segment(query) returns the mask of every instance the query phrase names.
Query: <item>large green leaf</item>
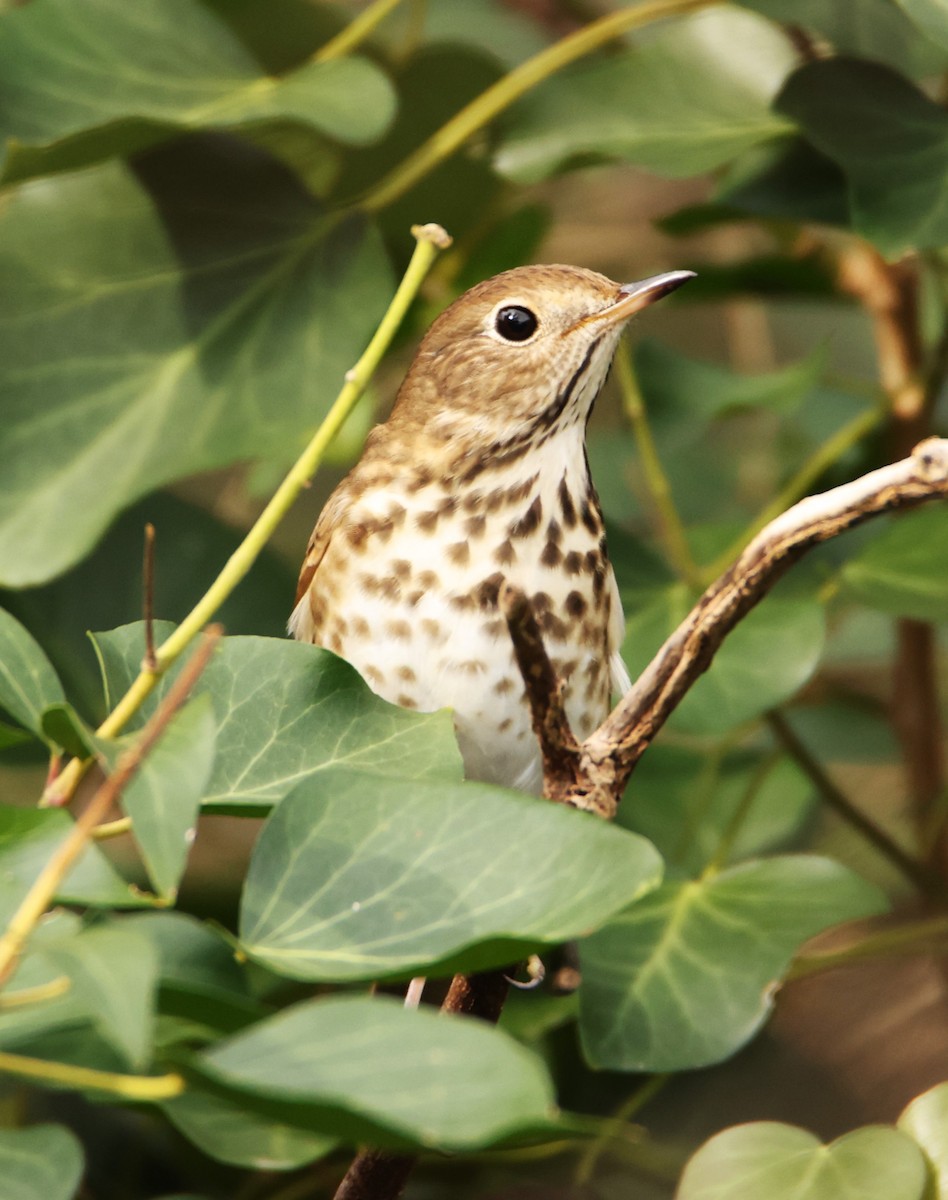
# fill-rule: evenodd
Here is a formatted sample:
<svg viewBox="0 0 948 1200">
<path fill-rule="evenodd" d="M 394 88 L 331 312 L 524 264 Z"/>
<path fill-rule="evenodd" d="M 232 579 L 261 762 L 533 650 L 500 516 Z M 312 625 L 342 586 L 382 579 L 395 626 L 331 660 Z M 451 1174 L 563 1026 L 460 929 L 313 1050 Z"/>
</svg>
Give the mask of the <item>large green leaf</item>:
<svg viewBox="0 0 948 1200">
<path fill-rule="evenodd" d="M 937 1200 L 948 1200 L 948 1083 L 942 1083 L 930 1089 L 914 1099 L 901 1114 L 898 1120 L 898 1128 L 911 1136 L 924 1151 L 934 1175 Z"/>
<path fill-rule="evenodd" d="M 725 1059 L 750 1039 L 765 1021 L 773 1002 L 773 991 L 802 942 L 833 924 L 885 909 L 885 899 L 877 889 L 832 860 L 807 856 L 787 856 L 747 863 L 694 881 L 666 883 L 636 903 L 582 942 L 581 1034 L 588 1058 L 597 1067 L 627 1070 L 671 1071 L 698 1067 Z"/>
<path fill-rule="evenodd" d="M 894 0 L 921 30 L 944 48 L 948 49 L 948 4 L 943 0 Z"/>
<path fill-rule="evenodd" d="M 202 799 L 205 805 L 220 810 L 264 812 L 304 779 L 338 765 L 352 768 L 365 777 L 398 775 L 404 780 L 459 781 L 463 771 L 449 712 L 412 713 L 377 698 L 352 667 L 326 650 L 284 639 L 225 637 L 195 690 L 211 695 L 217 727 L 217 757 Z M 123 693 L 138 669 L 143 650 L 143 627 L 138 623 L 95 636 L 113 701 Z M 158 698 L 143 710 L 147 715 Z"/>
<path fill-rule="evenodd" d="M 707 1141 L 689 1161 L 676 1194 L 679 1200 L 807 1200 L 921 1200 L 926 1194 L 926 1170 L 923 1156 L 908 1136 L 888 1127 L 870 1126 L 846 1135 L 825 1146 L 808 1130 L 775 1122 L 756 1122 L 730 1128 Z"/>
<path fill-rule="evenodd" d="M 676 21 L 624 52 L 568 69 L 538 88 L 514 110 L 505 128 L 495 162 L 500 171 L 522 183 L 542 179 L 576 158 L 620 158 L 672 176 L 690 176 L 715 168 L 752 146 L 790 131 L 791 126 L 771 109 L 771 102 L 796 59 L 788 40 L 769 22 L 733 6 L 723 6 Z M 741 47 L 740 57 L 733 54 L 735 44 Z"/>
<path fill-rule="evenodd" d="M 393 89 L 377 67 L 365 60 L 346 58 L 324 63 L 309 62 L 283 78 L 270 78 L 226 26 L 214 18 L 198 0 L 87 0 L 79 7 L 67 0 L 37 0 L 0 16 L 0 134 L 6 142 L 6 158 L 0 179 L 7 182 L 87 165 L 103 158 L 128 154 L 184 130 L 252 126 L 281 119 L 301 122 L 340 141 L 363 143 L 381 135 L 394 113 Z"/>
<path fill-rule="evenodd" d="M 25 628 L 6 611 L 0 609 L 0 707 L 39 736 L 43 736 L 41 719 L 44 708 L 65 699 L 59 679 L 40 646 Z"/>
<path fill-rule="evenodd" d="M 72 1200 L 81 1179 L 83 1170 L 83 1150 L 74 1135 L 63 1126 L 46 1124 L 23 1129 L 0 1129 L 0 1176 L 3 1180 L 4 1200 Z"/>
<path fill-rule="evenodd" d="M 554 1116 L 552 1087 L 539 1059 L 496 1028 L 475 1020 L 443 1016 L 429 1009 L 407 1009 L 395 998 L 338 996 L 300 1003 L 199 1057 L 195 1065 L 229 1087 L 268 1097 L 314 1105 L 312 1130 L 356 1140 L 395 1139 L 443 1149 L 463 1149 L 490 1144 L 520 1131 L 549 1129 Z"/>
<path fill-rule="evenodd" d="M 777 100 L 777 109 L 796 120 L 814 145 L 840 165 L 849 180 L 852 224 L 856 230 L 877 245 L 884 254 L 895 256 L 909 249 L 938 247 L 948 241 L 948 117 L 943 108 L 901 75 L 878 63 L 837 58 L 809 63 L 792 75 Z"/>
<path fill-rule="evenodd" d="M 594 927 L 658 881 L 661 860 L 646 840 L 547 801 L 480 784 L 454 785 L 371 778 L 359 772 L 338 770 L 296 789 L 274 812 L 255 846 L 242 901 L 241 936 L 246 952 L 282 974 L 305 979 L 367 979 L 456 966 L 471 970 L 512 962 L 539 944 L 563 941 Z"/>
<path fill-rule="evenodd" d="M 152 201 L 125 168 L 109 165 L 20 188 L 7 199 L 0 231 L 0 261 L 6 285 L 0 298 L 0 380 L 4 417 L 0 433 L 0 579 L 14 587 L 49 579 L 83 556 L 121 507 L 167 480 L 246 456 L 285 455 L 320 418 L 373 330 L 390 292 L 389 268 L 378 237 L 361 219 L 327 215 L 284 171 L 262 156 L 235 155 L 229 146 L 177 146 L 151 165 L 156 180 L 164 169 L 176 171 L 177 189 L 162 207 L 163 224 Z"/>
<path fill-rule="evenodd" d="M 948 621 L 948 504 L 938 502 L 895 520 L 865 545 L 843 568 L 842 579 L 847 589 L 862 602 L 879 610 L 924 621 Z"/>
<path fill-rule="evenodd" d="M 197 1091 L 190 1091 L 162 1104 L 161 1108 L 176 1129 L 208 1155 L 220 1161 L 261 1171 L 290 1170 L 324 1156 L 335 1144 L 334 1139 L 283 1123 L 247 1110 L 234 1100 Z"/>
<path fill-rule="evenodd" d="M 34 809 L 0 805 L 0 881 L 4 886 L 3 897 L 14 904 L 23 897 L 51 856 L 66 838 L 74 824 L 71 815 L 60 809 Z M 140 907 L 147 903 L 118 874 L 97 846 L 89 844 L 60 886 L 57 899 L 61 902 L 107 907 Z M 3 912 L 4 923 L 11 912 Z"/>
</svg>

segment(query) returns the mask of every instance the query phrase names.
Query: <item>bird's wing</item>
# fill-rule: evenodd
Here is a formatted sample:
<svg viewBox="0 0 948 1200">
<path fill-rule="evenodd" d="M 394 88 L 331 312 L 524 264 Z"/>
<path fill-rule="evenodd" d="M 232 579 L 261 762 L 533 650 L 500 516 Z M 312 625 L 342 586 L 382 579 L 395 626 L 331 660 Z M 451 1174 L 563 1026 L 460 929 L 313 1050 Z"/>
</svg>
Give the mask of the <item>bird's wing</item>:
<svg viewBox="0 0 948 1200">
<path fill-rule="evenodd" d="M 338 517 L 344 503 L 341 489 L 337 489 L 320 513 L 306 549 L 297 586 L 295 606 L 288 622 L 288 630 L 293 637 L 302 641 L 313 641 L 313 624 L 309 599 L 310 587 L 330 544 L 333 533 L 338 525 Z"/>
<path fill-rule="evenodd" d="M 607 648 L 609 656 L 610 678 L 613 693 L 620 696 L 624 695 L 630 690 L 632 685 L 628 670 L 621 656 L 621 648 L 625 634 L 625 622 L 620 595 L 614 572 L 610 570 L 607 584 L 609 599 L 609 620 L 607 632 Z"/>
</svg>

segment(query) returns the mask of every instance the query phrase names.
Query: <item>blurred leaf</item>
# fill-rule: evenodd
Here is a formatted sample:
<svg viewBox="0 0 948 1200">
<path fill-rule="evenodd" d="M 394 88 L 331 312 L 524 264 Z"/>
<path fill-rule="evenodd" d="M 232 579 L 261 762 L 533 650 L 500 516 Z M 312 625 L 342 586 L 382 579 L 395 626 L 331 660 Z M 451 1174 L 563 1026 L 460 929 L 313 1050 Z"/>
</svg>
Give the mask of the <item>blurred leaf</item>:
<svg viewBox="0 0 948 1200">
<path fill-rule="evenodd" d="M 833 160 L 820 153 L 801 138 L 784 139 L 777 145 L 762 147 L 758 153 L 742 161 L 740 175 L 732 172 L 722 179 L 718 200 L 729 209 L 750 215 L 849 227 L 849 201 L 846 177 Z"/>
<path fill-rule="evenodd" d="M 334 4 L 319 3 L 312 0 L 268 0 L 264 6 L 257 0 L 201 0 L 202 5 L 227 25 L 269 74 L 279 74 L 300 65 L 344 27 L 346 12 Z"/>
<path fill-rule="evenodd" d="M 703 735 L 723 733 L 792 697 L 812 675 L 819 662 L 825 634 L 825 618 L 821 603 L 806 597 L 772 595 L 746 615 L 719 648 L 707 673 L 701 676 L 681 702 L 670 719 L 670 726 L 679 731 Z M 669 588 L 648 606 L 629 615 L 623 652 L 632 678 L 636 678 L 691 608 L 691 597 L 681 586 Z"/>
<path fill-rule="evenodd" d="M 65 699 L 59 680 L 40 646 L 22 625 L 7 612 L 0 610 L 0 706 L 38 736 L 46 740 L 42 725 L 42 714 L 47 707 Z"/>
<path fill-rule="evenodd" d="M 561 806 L 488 785 L 372 779 L 354 770 L 336 770 L 292 792 L 271 816 L 256 845 L 244 890 L 240 927 L 245 952 L 283 975 L 302 979 L 353 980 L 458 969 L 478 970 L 515 961 L 540 944 L 564 941 L 594 927 L 658 881 L 661 861 L 648 842 Z"/>
<path fill-rule="evenodd" d="M 319 1121 L 311 1126 L 315 1132 L 340 1135 L 350 1142 L 383 1139 L 449 1150 L 486 1146 L 518 1132 L 549 1131 L 554 1119 L 552 1086 L 539 1060 L 512 1039 L 482 1021 L 443 1015 L 426 1008 L 406 1009 L 393 997 L 335 996 L 299 1003 L 199 1057 L 194 1065 L 225 1085 L 260 1095 L 317 1105 Z M 410 1064 L 410 1081 L 406 1080 L 406 1064 Z"/>
<path fill-rule="evenodd" d="M 49 741 L 69 755 L 83 759 L 95 753 L 95 741 L 93 732 L 82 720 L 71 705 L 67 703 L 57 703 L 49 706 L 42 714 L 42 729 Z"/>
<path fill-rule="evenodd" d="M 83 1172 L 83 1154 L 81 1145 L 72 1133 L 61 1125 L 43 1124 L 28 1128 L 0 1130 L 0 1176 L 3 1180 L 4 1200 L 72 1200 L 80 1183 Z"/>
<path fill-rule="evenodd" d="M 923 621 L 948 621 L 948 571 L 944 568 L 948 558 L 948 505 L 936 502 L 890 522 L 844 566 L 841 577 L 845 587 L 863 603 L 875 609 Z"/>
<path fill-rule="evenodd" d="M 323 1157 L 335 1146 L 333 1139 L 260 1116 L 243 1108 L 235 1100 L 196 1091 L 190 1091 L 159 1106 L 178 1131 L 206 1154 L 220 1161 L 261 1171 L 290 1170 Z"/>
<path fill-rule="evenodd" d="M 132 6 L 120 0 L 89 0 L 79 9 L 69 0 L 37 0 L 0 16 L 0 105 L 6 154 L 1 180 L 8 182 L 80 167 L 115 156 L 124 156 L 188 129 L 226 128 L 290 118 L 341 141 L 363 143 L 380 136 L 394 113 L 395 101 L 390 84 L 377 67 L 363 59 L 345 58 L 323 63 L 309 62 L 283 79 L 268 77 L 227 28 L 195 0 L 139 0 Z"/>
<path fill-rule="evenodd" d="M 894 0 L 918 27 L 944 49 L 948 49 L 948 6 L 944 0 Z"/>
<path fill-rule="evenodd" d="M 34 809 L 0 805 L 0 882 L 11 887 L 14 897 L 18 891 L 21 899 L 52 855 L 72 829 L 73 821 L 68 813 L 60 809 Z M 117 873 L 97 846 L 89 844 L 58 890 L 57 898 L 60 902 L 106 907 L 140 907 L 147 904 Z M 6 912 L 2 917 L 4 925 L 11 912 Z"/>
<path fill-rule="evenodd" d="M 101 679 L 86 631 L 96 628 L 112 628 L 139 619 L 142 611 L 141 562 L 144 524 L 151 521 L 157 531 L 154 609 L 159 617 L 180 621 L 204 592 L 240 542 L 241 533 L 192 504 L 166 493 L 152 494 L 119 516 L 93 553 L 65 575 L 43 587 L 2 594 L 2 600 L 22 623 L 39 639 L 76 707 L 96 723 L 103 717 Z M 218 618 L 230 634 L 251 633 L 282 638 L 296 583 L 296 573 L 272 552 L 265 552 L 219 611 Z"/>
<path fill-rule="evenodd" d="M 204 805 L 219 810 L 258 814 L 266 811 L 303 779 L 336 766 L 351 767 L 365 777 L 398 777 L 405 781 L 434 780 L 453 783 L 461 780 L 462 766 L 449 711 L 416 714 L 383 701 L 373 693 L 354 668 L 326 650 L 293 641 L 264 638 L 225 637 L 194 691 L 211 695 L 217 724 L 217 756 L 203 799 Z M 137 673 L 143 650 L 143 626 L 135 624 L 95 636 L 113 699 L 122 695 Z M 172 681 L 168 676 L 138 717 L 144 720 Z"/>
<path fill-rule="evenodd" d="M 159 895 L 169 901 L 174 901 L 193 840 L 202 797 L 211 774 L 215 756 L 216 726 L 210 696 L 198 695 L 176 714 L 121 796 L 121 806 L 132 821 L 132 832 L 141 853 L 149 878 Z M 133 736 L 108 745 L 98 738 L 113 769 L 124 751 L 135 743 Z"/>
<path fill-rule="evenodd" d="M 580 1028 L 587 1057 L 594 1066 L 616 1070 L 671 1071 L 705 1066 L 729 1057 L 757 1032 L 771 1011 L 774 989 L 803 942 L 833 924 L 885 910 L 884 894 L 833 860 L 807 856 L 786 856 L 747 863 L 697 880 L 665 883 L 580 943 L 583 983 L 580 995 Z"/>
<path fill-rule="evenodd" d="M 156 178 L 163 164 L 178 171 L 179 191 L 162 209 L 168 228 L 131 175 L 115 164 L 23 187 L 7 198 L 0 234 L 6 305 L 0 313 L 5 417 L 0 436 L 0 578 L 13 587 L 48 580 L 85 554 L 117 512 L 137 497 L 167 481 L 208 467 L 284 448 L 319 420 L 376 325 L 390 290 L 389 269 L 376 234 L 359 219 L 326 214 L 268 159 L 224 145 L 179 145 L 149 160 Z"/>
<path fill-rule="evenodd" d="M 868 1126 L 849 1133 L 827 1146 L 805 1129 L 775 1122 L 754 1122 L 729 1128 L 707 1141 L 688 1162 L 677 1195 L 679 1200 L 773 1200 L 924 1200 L 926 1179 L 925 1160 L 909 1137 L 885 1126 Z"/>
<path fill-rule="evenodd" d="M 816 256 L 791 258 L 784 255 L 762 255 L 726 264 L 702 263 L 693 287 L 689 289 L 688 300 L 698 303 L 724 298 L 731 299 L 742 294 L 774 298 L 804 296 L 830 298 L 836 295 L 833 280 L 827 267 Z"/>
<path fill-rule="evenodd" d="M 750 147 L 788 132 L 791 127 L 771 110 L 771 102 L 796 59 L 787 38 L 764 19 L 730 5 L 676 20 L 623 52 L 569 68 L 539 87 L 515 107 L 505 125 L 494 163 L 501 173 L 521 183 L 537 182 L 577 159 L 619 158 L 670 176 L 690 176 L 714 169 Z M 741 45 L 741 59 L 734 57 L 733 46 Z"/>
<path fill-rule="evenodd" d="M 881 763 L 897 759 L 899 755 L 898 741 L 883 708 L 875 708 L 858 698 L 843 698 L 794 706 L 784 710 L 784 717 L 812 754 L 822 762 Z"/>
<path fill-rule="evenodd" d="M 157 958 L 150 943 L 143 937 L 116 925 L 85 930 L 80 936 L 68 939 L 48 950 L 46 955 L 71 978 L 73 997 L 85 1010 L 103 1038 L 109 1042 L 136 1068 L 143 1068 L 150 1058 L 154 1010 L 154 996 L 157 979 Z"/>
<path fill-rule="evenodd" d="M 620 824 L 652 840 L 669 867 L 697 877 L 717 851 L 750 788 L 755 788 L 754 798 L 729 851 L 727 863 L 733 863 L 786 843 L 799 831 L 813 809 L 813 787 L 799 769 L 787 759 L 780 760 L 760 778 L 762 755 L 735 752 L 723 758 L 660 742 L 651 746 L 637 767 L 619 811 Z"/>
<path fill-rule="evenodd" d="M 792 75 L 776 100 L 777 109 L 796 120 L 816 147 L 842 167 L 849 181 L 853 227 L 888 256 L 897 255 L 908 249 L 938 247 L 948 241 L 948 113 L 905 78 L 878 63 L 839 58 L 808 63 Z"/>
<path fill-rule="evenodd" d="M 439 0 L 436 4 L 430 5 L 425 13 L 425 35 L 428 43 L 465 44 L 499 60 L 509 68 L 538 52 L 548 43 L 545 24 L 542 19 L 530 21 L 526 16 L 494 0 Z M 401 39 L 410 37 L 410 24 L 415 18 L 410 6 L 401 5 L 382 28 L 391 36 L 394 32 L 393 48 L 397 54 Z"/>
<path fill-rule="evenodd" d="M 948 1083 L 942 1083 L 928 1090 L 917 1097 L 904 1109 L 897 1122 L 898 1128 L 913 1138 L 923 1151 L 934 1175 L 935 1191 L 930 1200 L 948 1200 Z"/>
</svg>

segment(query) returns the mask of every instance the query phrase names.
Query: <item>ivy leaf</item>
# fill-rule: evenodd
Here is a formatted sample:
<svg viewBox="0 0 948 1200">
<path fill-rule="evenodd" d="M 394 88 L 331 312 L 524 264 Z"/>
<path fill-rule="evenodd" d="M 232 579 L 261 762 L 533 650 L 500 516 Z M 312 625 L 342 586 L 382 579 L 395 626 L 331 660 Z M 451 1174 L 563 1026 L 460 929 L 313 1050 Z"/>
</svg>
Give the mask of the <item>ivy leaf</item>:
<svg viewBox="0 0 948 1200">
<path fill-rule="evenodd" d="M 65 700 L 60 681 L 42 649 L 29 632 L 10 614 L 0 608 L 0 706 L 24 726 L 45 740 L 46 736 L 42 724 L 43 711 L 49 706 Z"/>
<path fill-rule="evenodd" d="M 0 1173 L 8 1200 L 72 1200 L 83 1174 L 83 1152 L 77 1138 L 61 1125 L 43 1124 L 29 1128 L 0 1130 Z"/>
<path fill-rule="evenodd" d="M 948 505 L 936 503 L 906 514 L 883 528 L 843 567 L 841 578 L 847 590 L 863 603 L 879 610 L 923 621 L 948 621 L 948 572 L 944 569 L 948 558 Z"/>
<path fill-rule="evenodd" d="M 17 588 L 50 579 L 86 553 L 114 516 L 134 499 L 175 478 L 236 459 L 285 453 L 319 420 L 370 336 L 390 294 L 389 267 L 378 236 L 361 218 L 328 214 L 273 160 L 215 145 L 178 145 L 149 161 L 154 178 L 174 168 L 177 189 L 164 197 L 161 214 L 132 174 L 115 164 L 21 187 L 7 197 L 0 232 L 0 260 L 7 285 L 0 300 L 0 381 L 5 397 L 0 443 L 0 581 Z"/>
<path fill-rule="evenodd" d="M 386 1140 L 454 1151 L 487 1145 L 522 1131 L 549 1131 L 554 1118 L 552 1085 L 539 1059 L 496 1028 L 480 1021 L 444 1016 L 426 1008 L 408 1009 L 390 997 L 332 996 L 297 1004 L 193 1060 L 193 1065 L 219 1083 L 251 1095 L 316 1106 L 310 1125 L 314 1132 L 337 1135 L 349 1141 Z M 406 1064 L 410 1064 L 410 1086 L 406 1086 Z"/>
<path fill-rule="evenodd" d="M 844 170 L 849 182 L 852 226 L 889 257 L 911 250 L 940 247 L 948 240 L 948 114 L 910 81 L 879 63 L 840 58 L 808 63 L 791 76 L 776 102 L 777 109 L 797 121 L 810 141 Z"/>
<path fill-rule="evenodd" d="M 7 144 L 0 181 L 9 182 L 84 166 L 110 157 L 125 156 L 186 130 L 251 126 L 281 120 L 302 123 L 341 142 L 366 143 L 383 133 L 396 107 L 392 87 L 379 69 L 364 59 L 344 58 L 324 63 L 309 62 L 282 78 L 268 77 L 229 29 L 196 0 L 92 0 L 78 8 L 68 0 L 38 0 L 26 7 L 0 14 L 0 132 Z"/>
<path fill-rule="evenodd" d="M 194 691 L 211 695 L 216 725 L 217 756 L 202 798 L 205 808 L 255 814 L 264 813 L 297 784 L 315 774 L 342 765 L 358 770 L 365 778 L 397 775 L 406 780 L 460 781 L 463 771 L 449 712 L 413 713 L 378 699 L 352 667 L 324 649 L 284 639 L 233 637 L 224 638 Z M 145 644 L 141 623 L 95 635 L 111 698 L 122 696 L 137 672 Z M 147 717 L 171 682 L 167 677 L 138 718 Z"/>
<path fill-rule="evenodd" d="M 587 1056 L 594 1066 L 616 1070 L 669 1071 L 695 1068 L 723 1060 L 747 1042 L 765 1021 L 773 1002 L 773 991 L 802 942 L 833 924 L 885 910 L 886 902 L 880 891 L 832 860 L 809 856 L 786 856 L 751 862 L 693 881 L 668 882 L 641 899 L 581 943 L 583 986 L 580 993 L 580 1028 Z"/>
<path fill-rule="evenodd" d="M 514 961 L 539 944 L 564 941 L 595 926 L 658 881 L 660 858 L 647 841 L 561 806 L 488 785 L 427 783 L 393 779 L 371 779 L 355 771 L 336 770 L 292 792 L 271 816 L 256 845 L 243 895 L 240 928 L 246 953 L 279 973 L 302 979 L 352 980 L 456 969 L 477 970 Z"/>
<path fill-rule="evenodd" d="M 948 1195 L 948 1138 L 945 1133 L 948 1128 L 948 1083 L 942 1083 L 928 1090 L 916 1098 L 907 1106 L 898 1119 L 898 1128 L 912 1137 L 924 1152 L 934 1174 L 937 1200 L 945 1200 Z"/>
<path fill-rule="evenodd" d="M 631 161 L 668 176 L 690 176 L 714 169 L 748 148 L 791 131 L 791 126 L 771 109 L 771 102 L 796 59 L 788 40 L 768 21 L 730 5 L 677 20 L 624 52 L 570 68 L 540 86 L 515 108 L 506 124 L 494 165 L 504 174 L 523 184 L 545 178 L 575 159 L 604 158 Z M 735 44 L 743 48 L 739 62 L 732 53 Z"/>
<path fill-rule="evenodd" d="M 678 1200 L 758 1200 L 765 1195 L 769 1200 L 922 1200 L 926 1193 L 926 1169 L 922 1154 L 907 1135 L 889 1127 L 872 1126 L 856 1130 L 825 1146 L 808 1130 L 775 1122 L 755 1122 L 728 1129 L 707 1141 L 688 1162 L 677 1194 Z"/>
</svg>

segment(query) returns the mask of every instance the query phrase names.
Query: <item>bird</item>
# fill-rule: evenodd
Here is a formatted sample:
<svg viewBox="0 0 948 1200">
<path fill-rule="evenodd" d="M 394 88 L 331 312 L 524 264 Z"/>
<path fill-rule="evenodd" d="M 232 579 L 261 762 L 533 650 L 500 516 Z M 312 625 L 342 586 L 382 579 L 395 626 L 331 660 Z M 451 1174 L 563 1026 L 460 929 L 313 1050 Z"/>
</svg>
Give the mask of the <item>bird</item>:
<svg viewBox="0 0 948 1200">
<path fill-rule="evenodd" d="M 523 683 L 497 597 L 504 582 L 523 590 L 530 601 L 552 664 L 563 686 L 564 710 L 574 735 L 582 741 L 608 716 L 611 696 L 628 690 L 629 678 L 620 654 L 625 622 L 586 449 L 587 420 L 610 369 L 620 336 L 633 315 L 693 278 L 694 272 L 679 269 L 623 285 L 584 267 L 545 264 L 516 267 L 476 284 L 438 315 L 421 341 L 387 421 L 371 430 L 359 461 L 330 496 L 317 520 L 304 557 L 289 630 L 296 639 L 323 647 L 347 659 L 381 698 L 423 713 L 450 707 L 467 778 L 537 793 L 542 790 L 542 765 Z"/>
</svg>

